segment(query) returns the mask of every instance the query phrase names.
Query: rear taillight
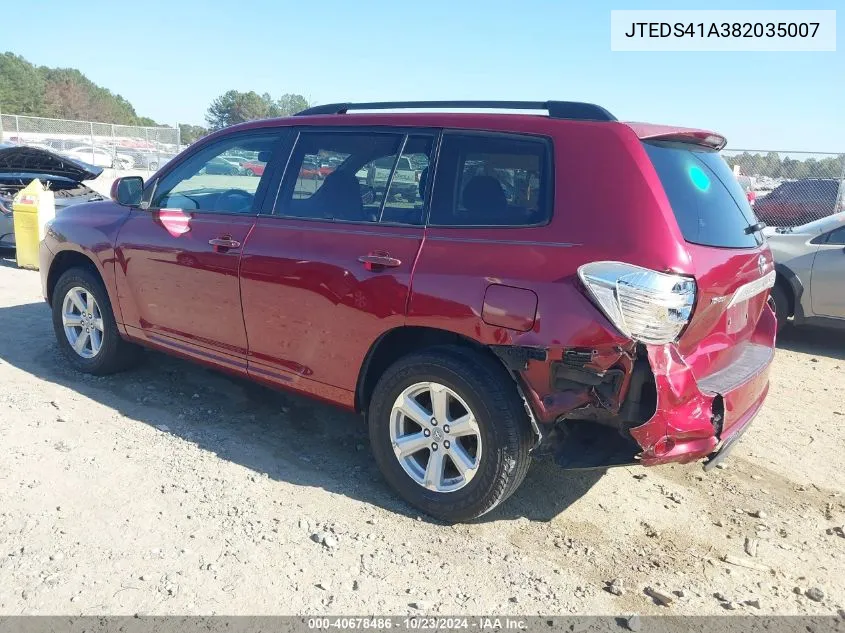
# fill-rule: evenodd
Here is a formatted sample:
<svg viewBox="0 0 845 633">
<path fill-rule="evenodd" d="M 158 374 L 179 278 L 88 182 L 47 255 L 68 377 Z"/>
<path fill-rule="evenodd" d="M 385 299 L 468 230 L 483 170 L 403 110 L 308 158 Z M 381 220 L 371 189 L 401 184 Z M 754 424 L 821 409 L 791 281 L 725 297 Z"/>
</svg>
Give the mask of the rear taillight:
<svg viewBox="0 0 845 633">
<path fill-rule="evenodd" d="M 603 261 L 583 265 L 578 270 L 579 277 L 598 306 L 617 328 L 629 338 L 646 344 L 663 344 L 675 341 L 689 321 L 696 298 L 696 285 L 694 279 L 680 275 L 663 273 L 621 262 Z"/>
</svg>

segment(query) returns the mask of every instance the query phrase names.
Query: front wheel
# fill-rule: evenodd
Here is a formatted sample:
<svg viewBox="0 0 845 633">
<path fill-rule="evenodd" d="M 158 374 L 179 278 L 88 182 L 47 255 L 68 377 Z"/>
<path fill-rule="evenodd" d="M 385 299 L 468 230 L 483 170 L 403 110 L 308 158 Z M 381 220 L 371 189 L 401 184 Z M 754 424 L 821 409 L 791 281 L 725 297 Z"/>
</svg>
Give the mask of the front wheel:
<svg viewBox="0 0 845 633">
<path fill-rule="evenodd" d="M 72 268 L 62 274 L 55 286 L 52 299 L 52 312 L 54 329 L 60 349 L 75 368 L 85 373 L 100 375 L 109 374 L 130 367 L 138 358 L 140 348 L 123 340 L 120 336 L 105 287 L 99 277 L 87 268 Z"/>
<path fill-rule="evenodd" d="M 441 347 L 400 359 L 385 372 L 375 388 L 368 412 L 370 439 L 375 458 L 388 483 L 408 502 L 431 516 L 451 522 L 470 520 L 490 511 L 514 492 L 525 477 L 530 461 L 532 434 L 527 416 L 512 379 L 495 360 L 459 347 Z"/>
</svg>

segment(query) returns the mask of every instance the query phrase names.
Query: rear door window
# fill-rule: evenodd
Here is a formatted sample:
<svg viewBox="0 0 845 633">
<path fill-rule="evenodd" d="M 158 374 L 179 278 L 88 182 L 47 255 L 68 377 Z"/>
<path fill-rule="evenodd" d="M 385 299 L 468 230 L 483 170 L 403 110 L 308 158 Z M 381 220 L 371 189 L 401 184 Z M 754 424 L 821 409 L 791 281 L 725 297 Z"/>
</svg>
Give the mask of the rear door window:
<svg viewBox="0 0 845 633">
<path fill-rule="evenodd" d="M 644 146 L 658 174 L 685 240 L 689 242 L 707 246 L 734 248 L 755 248 L 763 242 L 760 233 L 748 233 L 746 229 L 757 222 L 746 196 L 727 164 L 717 152 L 700 149 L 677 143 L 657 143 L 645 142 Z"/>
<path fill-rule="evenodd" d="M 423 224 L 425 182 L 421 183 L 421 172 L 413 168 L 411 158 L 429 161 L 434 144 L 435 134 L 412 134 L 406 136 L 404 132 L 354 130 L 302 130 L 299 135 L 278 200 L 275 212 L 280 215 L 306 219 L 371 223 Z"/>
<path fill-rule="evenodd" d="M 530 226 L 548 223 L 551 211 L 551 189 L 549 143 L 543 139 L 519 135 L 446 133 L 443 139 L 438 161 L 429 224 L 439 226 Z"/>
</svg>

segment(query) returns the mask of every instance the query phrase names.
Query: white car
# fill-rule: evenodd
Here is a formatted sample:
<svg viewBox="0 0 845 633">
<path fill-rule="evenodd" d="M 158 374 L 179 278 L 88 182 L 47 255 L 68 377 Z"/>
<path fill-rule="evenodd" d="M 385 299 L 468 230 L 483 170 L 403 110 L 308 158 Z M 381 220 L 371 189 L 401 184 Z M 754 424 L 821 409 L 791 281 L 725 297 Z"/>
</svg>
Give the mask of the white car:
<svg viewBox="0 0 845 633">
<path fill-rule="evenodd" d="M 401 156 L 395 170 L 391 184 L 391 195 L 398 194 L 410 202 L 415 202 L 419 195 L 419 172 L 415 169 L 407 156 Z M 373 188 L 379 195 L 383 194 L 394 166 L 395 157 L 384 157 L 366 165 L 355 174 L 360 183 Z"/>
<path fill-rule="evenodd" d="M 103 167 L 114 167 L 124 169 L 131 169 L 134 165 L 134 160 L 130 155 L 121 153 L 112 154 L 112 152 L 105 148 L 95 147 L 83 147 L 66 150 L 62 154 L 70 158 L 92 165 Z"/>
</svg>

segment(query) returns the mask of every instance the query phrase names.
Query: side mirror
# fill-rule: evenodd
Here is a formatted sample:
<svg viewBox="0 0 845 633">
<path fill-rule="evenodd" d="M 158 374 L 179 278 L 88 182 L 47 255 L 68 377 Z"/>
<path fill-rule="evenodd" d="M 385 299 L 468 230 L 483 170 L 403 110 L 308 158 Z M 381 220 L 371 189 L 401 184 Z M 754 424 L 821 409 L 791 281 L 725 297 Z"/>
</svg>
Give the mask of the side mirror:
<svg viewBox="0 0 845 633">
<path fill-rule="evenodd" d="M 115 179 L 111 187 L 110 197 L 119 204 L 125 206 L 138 206 L 141 202 L 144 184 L 143 178 L 136 176 L 128 176 Z"/>
</svg>

